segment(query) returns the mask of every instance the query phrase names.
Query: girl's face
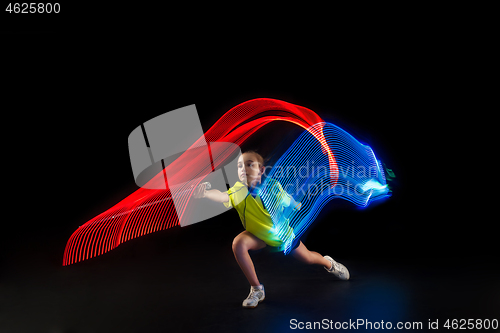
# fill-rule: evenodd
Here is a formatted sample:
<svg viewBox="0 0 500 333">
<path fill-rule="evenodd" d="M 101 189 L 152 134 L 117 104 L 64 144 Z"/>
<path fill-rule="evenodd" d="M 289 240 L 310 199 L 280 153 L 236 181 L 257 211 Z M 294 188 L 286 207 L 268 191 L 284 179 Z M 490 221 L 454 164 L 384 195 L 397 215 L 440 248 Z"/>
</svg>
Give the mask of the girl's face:
<svg viewBox="0 0 500 333">
<path fill-rule="evenodd" d="M 238 162 L 238 176 L 241 182 L 249 186 L 252 184 L 254 185 L 261 182 L 261 177 L 264 171 L 264 167 L 259 165 L 258 159 L 256 154 L 252 153 L 244 153 L 239 157 Z"/>
</svg>

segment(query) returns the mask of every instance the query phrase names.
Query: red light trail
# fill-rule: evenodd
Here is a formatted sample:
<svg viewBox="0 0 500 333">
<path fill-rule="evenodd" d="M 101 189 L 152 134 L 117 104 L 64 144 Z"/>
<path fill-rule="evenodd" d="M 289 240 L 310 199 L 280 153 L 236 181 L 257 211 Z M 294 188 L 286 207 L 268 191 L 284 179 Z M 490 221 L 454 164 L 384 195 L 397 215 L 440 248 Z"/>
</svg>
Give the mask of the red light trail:
<svg viewBox="0 0 500 333">
<path fill-rule="evenodd" d="M 310 109 L 275 99 L 260 98 L 244 102 L 230 109 L 201 137 L 185 152 L 149 181 L 153 185 L 148 188 L 140 188 L 104 212 L 93 218 L 78 228 L 70 237 L 66 245 L 63 258 L 63 265 L 67 265 L 98 256 L 115 248 L 126 241 L 157 231 L 167 229 L 178 225 L 185 212 L 189 211 L 190 200 L 195 187 L 209 174 L 219 167 L 224 165 L 241 144 L 263 126 L 274 121 L 285 121 L 293 123 L 309 131 L 321 144 L 323 153 L 328 154 L 330 170 L 330 179 L 332 188 L 338 179 L 338 167 L 333 153 L 327 144 L 321 126 L 310 127 L 325 121 Z M 228 142 L 236 144 L 235 148 L 219 147 L 215 145 L 207 145 L 213 162 L 208 164 L 199 156 L 199 147 L 205 143 Z M 149 189 L 161 187 L 153 184 L 165 184 L 164 171 L 169 175 L 168 181 L 169 189 Z M 175 205 L 172 200 L 166 200 L 173 195 L 180 196 Z"/>
</svg>

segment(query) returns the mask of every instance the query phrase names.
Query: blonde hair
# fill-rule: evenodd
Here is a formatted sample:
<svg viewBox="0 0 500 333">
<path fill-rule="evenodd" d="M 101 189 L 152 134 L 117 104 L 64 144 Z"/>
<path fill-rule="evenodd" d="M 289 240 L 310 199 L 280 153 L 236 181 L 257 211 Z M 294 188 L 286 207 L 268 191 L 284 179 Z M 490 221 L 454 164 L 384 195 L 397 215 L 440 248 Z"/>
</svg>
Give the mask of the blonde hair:
<svg viewBox="0 0 500 333">
<path fill-rule="evenodd" d="M 252 153 L 256 155 L 258 160 L 258 162 L 260 165 L 260 167 L 265 166 L 265 161 L 261 154 L 259 153 L 255 150 L 247 150 L 241 153 L 241 155 L 242 155 L 246 153 Z"/>
</svg>

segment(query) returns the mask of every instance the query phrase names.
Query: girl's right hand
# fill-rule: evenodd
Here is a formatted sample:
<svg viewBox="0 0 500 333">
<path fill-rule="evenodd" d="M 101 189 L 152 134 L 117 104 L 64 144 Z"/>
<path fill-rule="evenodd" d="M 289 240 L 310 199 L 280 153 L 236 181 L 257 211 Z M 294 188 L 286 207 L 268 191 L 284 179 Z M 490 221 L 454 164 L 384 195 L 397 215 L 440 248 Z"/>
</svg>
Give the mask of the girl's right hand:
<svg viewBox="0 0 500 333">
<path fill-rule="evenodd" d="M 198 185 L 193 194 L 193 197 L 196 198 L 204 198 L 205 196 L 207 183 L 203 183 Z"/>
</svg>

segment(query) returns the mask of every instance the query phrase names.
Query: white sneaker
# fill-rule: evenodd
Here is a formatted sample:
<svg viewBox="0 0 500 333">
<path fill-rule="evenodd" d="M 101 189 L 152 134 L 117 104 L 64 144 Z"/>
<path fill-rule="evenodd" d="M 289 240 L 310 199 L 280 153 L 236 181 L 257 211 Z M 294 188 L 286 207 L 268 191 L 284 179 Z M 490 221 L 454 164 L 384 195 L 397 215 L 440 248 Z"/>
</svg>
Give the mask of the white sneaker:
<svg viewBox="0 0 500 333">
<path fill-rule="evenodd" d="M 253 308 L 257 307 L 258 303 L 263 301 L 265 298 L 265 294 L 264 287 L 261 283 L 260 287 L 262 288 L 251 286 L 250 292 L 248 296 L 243 302 L 242 306 L 245 308 Z"/>
<path fill-rule="evenodd" d="M 332 264 L 331 268 L 329 269 L 325 268 L 328 272 L 333 274 L 339 278 L 343 280 L 349 280 L 350 276 L 349 272 L 345 266 L 340 263 L 337 262 L 330 257 L 328 256 L 324 256 L 325 259 L 329 260 Z"/>
</svg>

